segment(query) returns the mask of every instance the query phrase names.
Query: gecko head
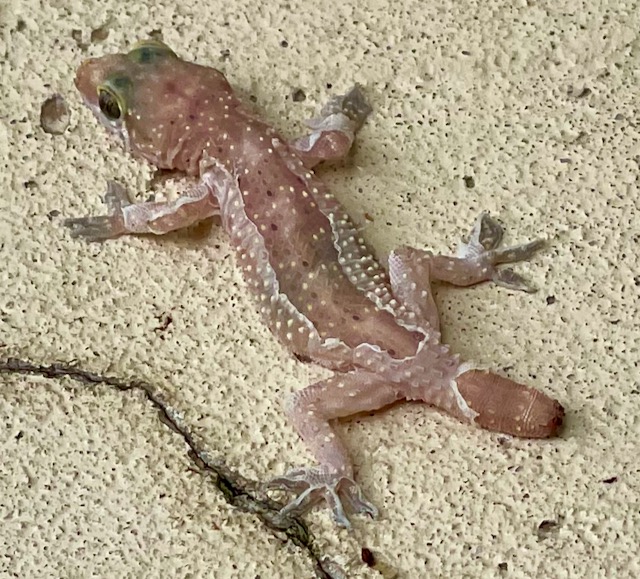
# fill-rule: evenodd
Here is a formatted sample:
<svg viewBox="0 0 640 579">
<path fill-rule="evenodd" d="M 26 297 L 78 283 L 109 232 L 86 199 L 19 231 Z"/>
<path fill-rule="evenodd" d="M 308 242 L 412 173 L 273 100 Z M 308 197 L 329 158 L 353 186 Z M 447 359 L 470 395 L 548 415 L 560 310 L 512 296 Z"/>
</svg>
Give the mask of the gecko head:
<svg viewBox="0 0 640 579">
<path fill-rule="evenodd" d="M 128 53 L 119 53 L 86 60 L 80 65 L 76 73 L 75 84 L 85 103 L 97 118 L 110 132 L 119 136 L 127 148 L 159 165 L 160 151 L 163 140 L 162 127 L 177 114 L 175 108 L 180 104 L 172 102 L 167 90 L 167 79 L 171 79 L 175 85 L 184 74 L 182 67 L 187 64 L 182 60 L 164 43 L 154 40 L 138 42 Z"/>
</svg>

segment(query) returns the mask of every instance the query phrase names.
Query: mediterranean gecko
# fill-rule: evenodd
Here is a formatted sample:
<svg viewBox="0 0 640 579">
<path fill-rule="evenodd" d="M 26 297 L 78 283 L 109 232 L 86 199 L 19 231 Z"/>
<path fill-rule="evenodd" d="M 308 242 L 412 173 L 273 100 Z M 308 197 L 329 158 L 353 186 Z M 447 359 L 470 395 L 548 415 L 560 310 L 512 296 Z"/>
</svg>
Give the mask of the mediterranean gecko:
<svg viewBox="0 0 640 579">
<path fill-rule="evenodd" d="M 235 250 L 249 287 L 257 296 L 261 313 L 276 336 L 300 359 L 314 362 L 335 371 L 334 375 L 293 394 L 285 407 L 289 418 L 319 464 L 314 467 L 297 469 L 273 480 L 271 484 L 298 494 L 283 510 L 283 514 L 302 513 L 325 500 L 339 525 L 349 526 L 348 513 L 378 514 L 376 507 L 365 498 L 354 479 L 352 463 L 330 423 L 333 419 L 379 409 L 399 400 L 419 400 L 487 429 L 525 437 L 549 437 L 557 434 L 565 414 L 561 405 L 541 392 L 462 362 L 441 340 L 438 315 L 431 288 L 432 280 L 464 287 L 488 280 L 516 290 L 531 290 L 521 275 L 497 265 L 527 259 L 543 245 L 538 241 L 500 249 L 502 227 L 487 214 L 481 214 L 457 257 L 447 257 L 407 246 L 390 254 L 387 271 L 380 265 L 346 211 L 312 171 L 319 162 L 343 158 L 350 149 L 355 135 L 371 110 L 358 85 L 345 95 L 332 98 L 318 117 L 308 122 L 312 132 L 289 142 L 241 103 L 220 71 L 180 59 L 164 42 L 142 41 L 130 51 L 87 60 L 78 68 L 75 83 L 86 104 L 107 129 L 121 138 L 127 150 L 162 169 L 176 170 L 200 180 L 175 201 L 130 204 L 123 188 L 113 185 L 107 191 L 108 215 L 66 220 L 72 234 L 92 241 L 139 233 L 164 234 L 218 214 Z"/>
</svg>

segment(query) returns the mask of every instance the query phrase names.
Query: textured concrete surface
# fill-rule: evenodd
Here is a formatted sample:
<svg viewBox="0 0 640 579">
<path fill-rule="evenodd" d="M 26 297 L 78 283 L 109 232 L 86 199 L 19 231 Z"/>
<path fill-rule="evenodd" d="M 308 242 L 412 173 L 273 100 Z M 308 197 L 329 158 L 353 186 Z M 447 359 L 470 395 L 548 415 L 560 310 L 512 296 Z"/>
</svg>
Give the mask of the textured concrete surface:
<svg viewBox="0 0 640 579">
<path fill-rule="evenodd" d="M 639 163 L 640 8 L 637 2 L 452 1 L 236 2 L 194 0 L 178 3 L 8 0 L 0 8 L 0 360 L 16 357 L 36 364 L 69 363 L 98 374 L 148 382 L 207 453 L 250 481 L 262 481 L 310 459 L 280 410 L 281 396 L 325 374 L 290 358 L 261 325 L 223 234 L 211 224 L 159 240 L 127 238 L 100 245 L 73 241 L 60 223 L 63 217 L 100 213 L 106 180 L 117 179 L 146 199 L 151 169 L 126 157 L 82 107 L 71 82 L 81 59 L 122 49 L 155 30 L 181 55 L 221 68 L 266 116 L 292 136 L 329 94 L 362 83 L 375 109 L 349 162 L 322 171 L 382 255 L 403 242 L 449 253 L 481 209 L 498 215 L 513 241 L 545 236 L 552 248 L 520 269 L 541 288 L 535 295 L 515 294 L 489 285 L 467 290 L 439 290 L 447 340 L 461 353 L 560 398 L 569 413 L 562 438 L 543 442 L 514 440 L 477 430 L 420 405 L 401 405 L 381 414 L 344 423 L 339 430 L 352 452 L 362 487 L 382 510 L 379 521 L 356 520 L 353 533 L 335 529 L 325 511 L 307 516 L 315 555 L 225 500 L 225 495 L 189 458 L 183 437 L 166 426 L 143 393 L 62 378 L 0 373 L 0 577 L 312 577 L 315 557 L 337 577 L 340 566 L 348 577 L 637 577 L 640 573 L 637 550 L 640 535 L 638 315 Z M 47 135 L 39 125 L 40 105 L 54 93 L 62 93 L 71 108 L 70 125 L 63 135 Z M 375 567 L 362 563 L 362 546 L 373 552 Z M 307 97 L 299 103 L 290 97 L 299 88 Z M 90 32 L 107 24 L 108 36 Z"/>
</svg>

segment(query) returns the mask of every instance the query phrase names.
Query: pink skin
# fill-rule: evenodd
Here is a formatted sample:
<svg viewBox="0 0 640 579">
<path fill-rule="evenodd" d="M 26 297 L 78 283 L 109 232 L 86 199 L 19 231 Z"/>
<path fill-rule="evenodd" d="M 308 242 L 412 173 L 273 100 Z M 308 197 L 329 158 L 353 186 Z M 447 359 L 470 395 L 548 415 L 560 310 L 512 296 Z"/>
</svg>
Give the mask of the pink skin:
<svg viewBox="0 0 640 579">
<path fill-rule="evenodd" d="M 436 256 L 419 249 L 403 248 L 390 255 L 388 272 L 380 265 L 343 208 L 311 170 L 318 161 L 344 158 L 370 109 L 358 87 L 330 101 L 310 124 L 312 132 L 289 143 L 269 126 L 255 117 L 236 97 L 220 71 L 183 61 L 163 44 L 149 40 L 128 53 L 87 60 L 77 70 L 76 85 L 90 109 L 109 130 L 119 135 L 130 152 L 163 169 L 177 170 L 201 179 L 176 202 L 130 204 L 122 187 L 111 183 L 107 197 L 109 215 L 66 220 L 74 235 L 96 240 L 134 233 L 165 233 L 219 214 L 238 255 L 247 283 L 257 296 L 260 310 L 275 335 L 298 357 L 333 369 L 337 374 L 291 395 L 286 411 L 320 466 L 298 469 L 272 482 L 299 494 L 282 513 L 301 512 L 324 500 L 330 505 L 337 523 L 348 526 L 347 512 L 375 514 L 377 509 L 363 497 L 354 479 L 350 458 L 330 425 L 333 419 L 380 408 L 401 399 L 420 400 L 489 429 L 521 436 L 540 437 L 555 436 L 562 422 L 563 408 L 541 392 L 463 364 L 440 340 L 438 316 L 430 286 L 433 280 L 466 286 L 489 280 L 513 289 L 530 290 L 525 281 L 511 269 L 497 268 L 497 264 L 523 261 L 541 247 L 540 241 L 498 250 L 503 229 L 487 215 L 481 215 L 459 257 Z"/>
</svg>

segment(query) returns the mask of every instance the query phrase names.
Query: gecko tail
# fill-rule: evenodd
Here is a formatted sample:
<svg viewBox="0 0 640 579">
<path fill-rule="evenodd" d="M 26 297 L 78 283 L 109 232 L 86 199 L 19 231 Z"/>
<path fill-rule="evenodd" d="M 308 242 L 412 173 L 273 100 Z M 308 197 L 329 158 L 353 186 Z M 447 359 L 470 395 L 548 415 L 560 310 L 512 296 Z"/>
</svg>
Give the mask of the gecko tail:
<svg viewBox="0 0 640 579">
<path fill-rule="evenodd" d="M 520 437 L 535 438 L 546 438 L 556 436 L 562 426 L 564 415 L 564 410 L 561 404 L 538 390 L 486 371 L 470 370 L 459 375 L 456 379 L 458 390 L 470 408 L 476 412 L 475 423 L 486 429 Z"/>
</svg>

